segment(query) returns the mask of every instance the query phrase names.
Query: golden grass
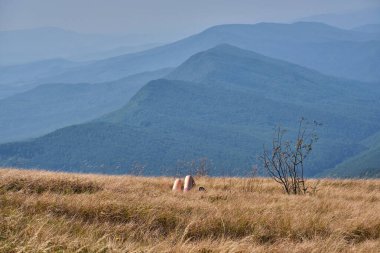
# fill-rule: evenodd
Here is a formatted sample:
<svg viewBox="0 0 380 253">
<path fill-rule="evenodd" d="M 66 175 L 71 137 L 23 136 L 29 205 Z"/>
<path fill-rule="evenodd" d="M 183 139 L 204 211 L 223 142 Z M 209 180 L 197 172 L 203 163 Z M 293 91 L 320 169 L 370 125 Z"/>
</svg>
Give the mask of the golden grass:
<svg viewBox="0 0 380 253">
<path fill-rule="evenodd" d="M 172 178 L 160 177 L 156 178 L 70 174 L 39 171 L 8 169 L 0 169 L 0 252 L 380 252 L 380 180 L 321 180 L 317 193 L 306 196 L 289 196 L 282 193 L 280 186 L 268 179 L 260 178 L 251 179 L 225 178 L 196 178 L 197 186 L 206 186 L 207 192 L 193 191 L 185 194 L 171 192 Z"/>
</svg>

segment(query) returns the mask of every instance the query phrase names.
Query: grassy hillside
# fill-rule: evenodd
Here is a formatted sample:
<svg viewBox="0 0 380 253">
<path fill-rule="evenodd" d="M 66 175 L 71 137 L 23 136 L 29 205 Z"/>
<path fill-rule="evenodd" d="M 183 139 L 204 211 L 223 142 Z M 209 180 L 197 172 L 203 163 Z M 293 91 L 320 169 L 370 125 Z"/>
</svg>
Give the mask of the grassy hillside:
<svg viewBox="0 0 380 253">
<path fill-rule="evenodd" d="M 0 251 L 5 252 L 167 252 L 342 252 L 377 252 L 380 247 L 380 196 L 380 180 L 320 180 L 317 193 L 305 196 L 286 196 L 277 184 L 267 178 L 195 178 L 197 186 L 205 186 L 207 191 L 202 193 L 194 190 L 186 194 L 170 192 L 173 178 L 150 178 L 126 176 L 109 176 L 54 173 L 8 169 L 2 168 L 0 172 Z"/>
<path fill-rule="evenodd" d="M 315 148 L 312 159 L 308 161 L 306 173 L 312 175 L 334 166 L 367 148 L 361 141 L 380 130 L 380 100 L 380 88 L 369 84 L 333 78 L 302 67 L 227 45 L 222 45 L 195 55 L 176 69 L 164 79 L 157 80 L 150 82 L 141 89 L 126 106 L 91 123 L 64 128 L 32 141 L 0 145 L 0 159 L 2 166 L 11 166 L 75 171 L 113 173 L 124 173 L 131 169 L 136 162 L 146 166 L 145 175 L 160 175 L 163 170 L 175 171 L 180 161 L 189 161 L 207 156 L 216 165 L 212 175 L 229 175 L 234 170 L 236 175 L 245 175 L 251 166 L 258 163 L 257 157 L 262 150 L 262 145 L 270 143 L 274 126 L 280 124 L 294 133 L 298 119 L 302 116 L 312 120 L 323 122 L 324 126 L 318 130 L 320 139 Z"/>
</svg>

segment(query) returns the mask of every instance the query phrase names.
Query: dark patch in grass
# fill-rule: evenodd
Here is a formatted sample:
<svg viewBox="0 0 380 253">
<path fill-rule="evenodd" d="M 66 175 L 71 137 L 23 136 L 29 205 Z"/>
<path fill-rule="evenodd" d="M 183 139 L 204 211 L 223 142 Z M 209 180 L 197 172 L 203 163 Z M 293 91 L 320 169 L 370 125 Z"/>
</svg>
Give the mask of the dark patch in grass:
<svg viewBox="0 0 380 253">
<path fill-rule="evenodd" d="M 204 248 L 201 249 L 197 252 L 202 253 L 212 253 L 214 252 L 210 249 Z"/>
<path fill-rule="evenodd" d="M 214 196 L 209 196 L 208 199 L 211 203 L 219 201 L 223 201 L 228 199 L 228 197 L 227 196 L 219 195 L 212 195 Z"/>
<path fill-rule="evenodd" d="M 57 193 L 62 194 L 73 194 L 90 193 L 94 193 L 103 190 L 101 186 L 93 182 L 88 181 L 72 180 L 51 179 L 45 180 L 41 179 L 35 180 L 24 178 L 17 178 L 19 179 L 14 179 L 0 183 L 0 190 L 5 191 L 15 191 L 13 192 L 21 191 L 25 193 L 32 194 L 41 194 L 45 192 Z"/>
<path fill-rule="evenodd" d="M 347 242 L 352 243 L 360 243 L 366 240 L 372 240 L 379 239 L 380 237 L 380 224 L 375 224 L 369 227 L 364 227 L 360 226 L 356 228 L 348 233 L 346 233 L 344 237 Z"/>
</svg>

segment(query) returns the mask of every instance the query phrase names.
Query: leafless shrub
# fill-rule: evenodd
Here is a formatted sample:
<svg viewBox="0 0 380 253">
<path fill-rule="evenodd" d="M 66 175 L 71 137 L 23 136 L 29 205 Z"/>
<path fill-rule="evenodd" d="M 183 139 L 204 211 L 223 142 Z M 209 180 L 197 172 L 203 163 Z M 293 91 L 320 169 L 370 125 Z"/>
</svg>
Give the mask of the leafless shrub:
<svg viewBox="0 0 380 253">
<path fill-rule="evenodd" d="M 306 194 L 308 190 L 304 176 L 304 163 L 306 158 L 308 157 L 312 150 L 313 145 L 318 139 L 315 130 L 321 124 L 314 121 L 311 129 L 308 124 L 306 124 L 305 119 L 302 117 L 299 122 L 297 135 L 294 143 L 288 140 L 284 140 L 284 135 L 286 131 L 279 127 L 276 130 L 272 143 L 272 149 L 268 150 L 264 147 L 263 153 L 260 157 L 260 159 L 263 163 L 264 167 L 268 173 L 275 181 L 283 186 L 284 191 L 288 194 Z"/>
</svg>

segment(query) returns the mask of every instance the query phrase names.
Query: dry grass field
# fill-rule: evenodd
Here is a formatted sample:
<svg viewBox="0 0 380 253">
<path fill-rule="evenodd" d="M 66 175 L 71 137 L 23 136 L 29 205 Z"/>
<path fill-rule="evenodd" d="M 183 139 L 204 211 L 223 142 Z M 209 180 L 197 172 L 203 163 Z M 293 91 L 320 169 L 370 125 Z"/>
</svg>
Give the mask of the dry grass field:
<svg viewBox="0 0 380 253">
<path fill-rule="evenodd" d="M 70 174 L 8 169 L 0 169 L 0 252 L 367 252 L 380 252 L 380 180 L 321 180 L 315 193 L 305 196 L 289 196 L 282 193 L 280 186 L 268 179 L 258 178 L 249 179 L 233 178 L 196 178 L 197 186 L 206 186 L 207 192 L 193 191 L 185 194 L 171 192 L 172 178 L 160 177 L 156 178 Z"/>
</svg>

